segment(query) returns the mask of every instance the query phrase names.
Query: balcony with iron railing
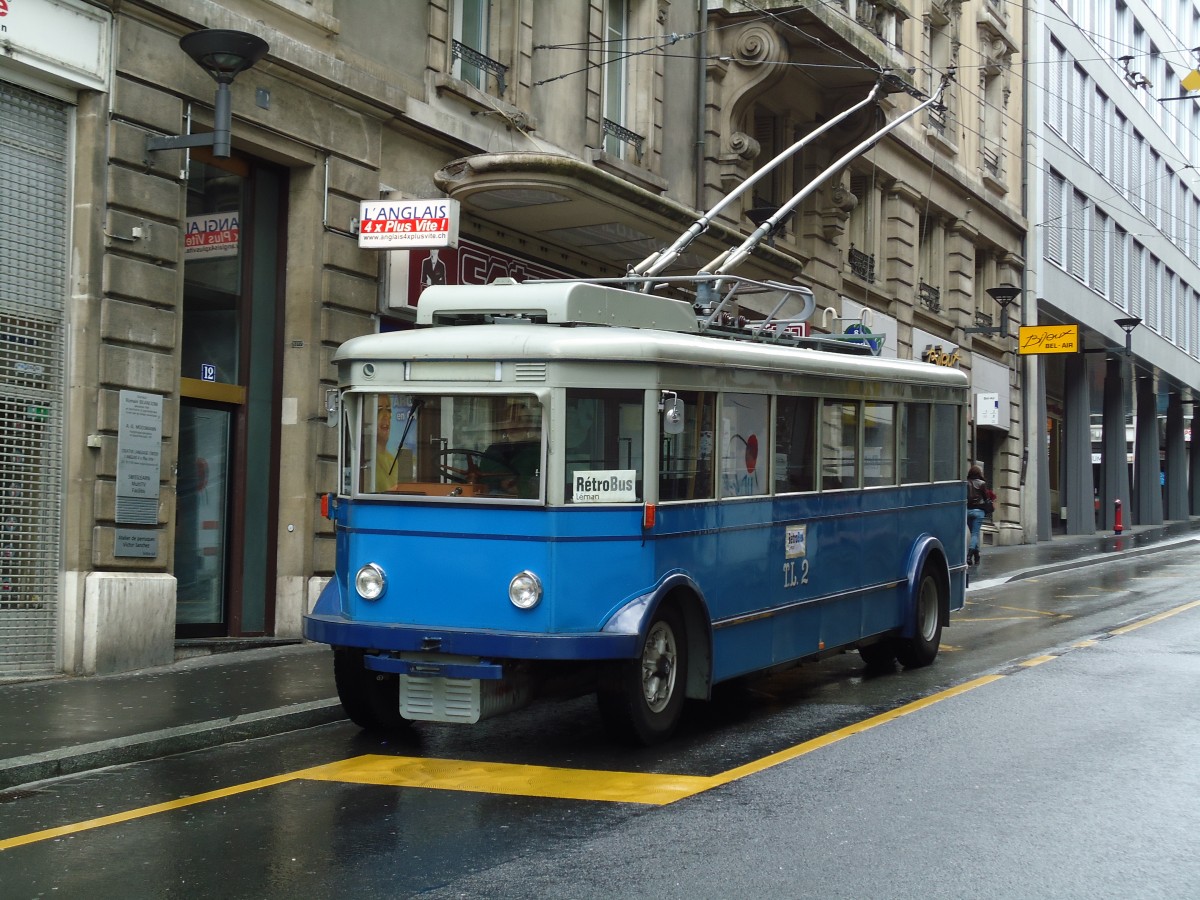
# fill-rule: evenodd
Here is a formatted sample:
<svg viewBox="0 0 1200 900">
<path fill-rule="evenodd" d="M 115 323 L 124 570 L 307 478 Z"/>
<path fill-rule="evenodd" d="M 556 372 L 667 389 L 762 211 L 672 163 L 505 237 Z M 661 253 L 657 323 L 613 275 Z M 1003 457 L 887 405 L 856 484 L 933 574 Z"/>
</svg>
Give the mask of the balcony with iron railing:
<svg viewBox="0 0 1200 900">
<path fill-rule="evenodd" d="M 506 74 L 509 67 L 457 40 L 452 40 L 452 59 L 461 61 L 462 79 L 481 90 L 486 90 L 486 73 L 495 76 L 499 96 L 504 96 L 506 89 Z M 478 80 L 473 76 L 478 74 Z"/>
<path fill-rule="evenodd" d="M 875 256 L 856 249 L 852 243 L 847 254 L 847 261 L 852 275 L 871 283 L 875 282 Z"/>
<path fill-rule="evenodd" d="M 642 156 L 645 141 L 645 137 L 605 117 L 602 122 L 603 135 L 632 146 L 639 162 Z"/>
<path fill-rule="evenodd" d="M 948 112 L 946 106 L 939 104 L 934 104 L 928 108 L 926 121 L 928 127 L 940 137 L 945 138 L 947 134 L 948 126 Z"/>
<path fill-rule="evenodd" d="M 940 299 L 940 289 L 921 281 L 918 286 L 918 291 L 917 298 L 919 303 L 932 312 L 937 313 L 942 310 Z"/>
<path fill-rule="evenodd" d="M 999 152 L 989 147 L 985 147 L 981 150 L 983 167 L 986 173 L 994 178 L 999 179 L 1002 177 L 1001 157 Z"/>
</svg>

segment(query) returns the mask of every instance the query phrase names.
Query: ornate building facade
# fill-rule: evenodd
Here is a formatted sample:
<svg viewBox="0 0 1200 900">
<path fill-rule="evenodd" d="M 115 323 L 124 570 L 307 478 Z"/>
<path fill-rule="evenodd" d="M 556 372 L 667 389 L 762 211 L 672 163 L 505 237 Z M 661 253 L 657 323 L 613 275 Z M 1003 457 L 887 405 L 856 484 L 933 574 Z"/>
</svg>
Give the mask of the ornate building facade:
<svg viewBox="0 0 1200 900">
<path fill-rule="evenodd" d="M 878 98 L 766 173 L 715 218 L 667 273 L 696 272 L 814 185 L 737 273 L 807 285 L 816 296 L 815 332 L 844 332 L 851 324 L 882 338 L 883 353 L 962 367 L 988 414 L 972 422 L 970 455 L 984 462 L 1002 497 L 988 539 L 1013 543 L 1029 536 L 1019 499 L 1029 391 L 1001 320 L 1023 309 L 999 305 L 988 289 L 1023 283 L 1024 239 L 1020 6 L 988 0 L 850 0 L 818 4 L 755 0 L 589 0 L 573 5 L 510 0 L 414 0 L 385 4 L 327 0 L 168 0 L 133 4 L 85 0 L 10 0 L 0 22 L 7 49 L 0 61 L 3 172 L 0 329 L 11 352 L 0 371 L 3 558 L 0 563 L 0 676 L 117 671 L 168 662 L 195 642 L 297 639 L 302 615 L 333 568 L 333 535 L 316 502 L 336 485 L 337 430 L 326 410 L 333 350 L 349 336 L 410 326 L 421 287 L 438 279 L 469 284 L 499 277 L 618 276 L 685 230 L 700 215 L 801 139 L 878 90 Z M 382 199 L 459 201 L 460 244 L 445 252 L 362 250 L 356 233 L 360 202 Z M 227 31 L 256 39 L 237 45 L 248 67 L 231 75 L 188 34 Z M 869 136 L 940 90 L 940 100 L 870 147 Z M 767 298 L 748 301 L 741 314 L 763 314 Z"/>
</svg>

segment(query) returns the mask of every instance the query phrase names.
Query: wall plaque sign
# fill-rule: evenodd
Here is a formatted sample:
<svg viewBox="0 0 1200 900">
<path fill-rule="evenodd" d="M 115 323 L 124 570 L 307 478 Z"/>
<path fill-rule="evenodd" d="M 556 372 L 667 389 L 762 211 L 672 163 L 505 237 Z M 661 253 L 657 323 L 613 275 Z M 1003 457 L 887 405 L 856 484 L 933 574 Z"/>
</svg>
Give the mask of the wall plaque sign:
<svg viewBox="0 0 1200 900">
<path fill-rule="evenodd" d="M 123 390 L 119 394 L 119 417 L 116 474 L 116 503 L 115 522 L 130 524 L 156 524 L 160 486 L 162 417 L 163 399 L 160 395 Z"/>
</svg>

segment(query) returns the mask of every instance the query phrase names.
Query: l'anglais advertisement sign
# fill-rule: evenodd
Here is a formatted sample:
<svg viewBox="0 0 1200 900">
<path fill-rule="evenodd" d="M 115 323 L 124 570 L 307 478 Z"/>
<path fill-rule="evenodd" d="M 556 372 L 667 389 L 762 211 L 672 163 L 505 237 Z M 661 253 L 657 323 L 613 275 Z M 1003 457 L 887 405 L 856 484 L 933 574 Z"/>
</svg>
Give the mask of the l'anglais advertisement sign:
<svg viewBox="0 0 1200 900">
<path fill-rule="evenodd" d="M 460 215 L 459 202 L 452 199 L 444 198 L 436 200 L 394 200 L 364 201 L 360 203 L 359 247 L 365 249 L 403 249 L 457 246 Z"/>
</svg>

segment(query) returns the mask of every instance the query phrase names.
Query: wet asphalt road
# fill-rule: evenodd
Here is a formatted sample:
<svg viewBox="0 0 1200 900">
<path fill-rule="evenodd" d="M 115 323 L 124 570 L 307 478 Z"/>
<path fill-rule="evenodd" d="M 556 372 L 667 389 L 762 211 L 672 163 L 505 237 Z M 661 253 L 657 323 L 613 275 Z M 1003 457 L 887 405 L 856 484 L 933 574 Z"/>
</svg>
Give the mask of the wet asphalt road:
<svg viewBox="0 0 1200 900">
<path fill-rule="evenodd" d="M 1194 703 L 1200 681 L 1200 606 L 1200 557 L 1187 545 L 1149 557 L 995 586 L 979 581 L 943 639 L 943 654 L 930 669 L 868 677 L 854 653 L 732 688 L 692 711 L 682 735 L 664 748 L 629 750 L 606 738 L 590 700 L 536 707 L 469 729 L 426 726 L 406 738 L 382 742 L 342 723 L 34 785 L 0 796 L 0 897 L 496 897 L 1199 897 L 1200 725 Z M 611 801 L 504 793 L 509 768 L 483 763 L 698 777 L 701 788 L 672 802 Z M 430 761 L 453 776 L 476 764 L 456 791 L 291 777 L 262 785 L 255 782 L 366 755 Z M 858 732 L 856 725 L 898 709 L 908 712 Z M 84 830 L 77 824 L 105 817 L 118 818 Z"/>
</svg>

